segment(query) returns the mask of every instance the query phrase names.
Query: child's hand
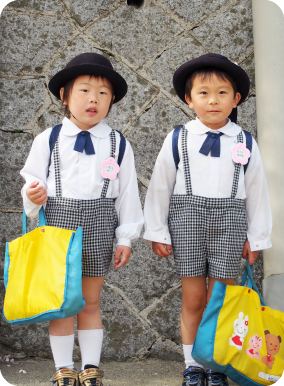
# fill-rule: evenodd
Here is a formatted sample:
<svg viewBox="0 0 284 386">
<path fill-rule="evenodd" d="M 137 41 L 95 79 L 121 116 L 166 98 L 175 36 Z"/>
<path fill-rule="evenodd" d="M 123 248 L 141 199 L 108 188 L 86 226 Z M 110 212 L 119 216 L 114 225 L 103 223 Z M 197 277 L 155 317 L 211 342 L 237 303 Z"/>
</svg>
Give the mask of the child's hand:
<svg viewBox="0 0 284 386">
<path fill-rule="evenodd" d="M 41 186 L 39 186 L 39 182 L 35 181 L 32 183 L 31 183 L 27 189 L 26 193 L 28 198 L 35 204 L 38 205 L 42 205 L 46 203 L 47 201 L 47 190 L 45 187 Z"/>
<path fill-rule="evenodd" d="M 157 242 L 152 242 L 152 249 L 155 254 L 161 257 L 165 257 L 169 256 L 172 250 L 172 249 L 171 245 L 166 244 Z"/>
<path fill-rule="evenodd" d="M 248 240 L 246 240 L 243 247 L 242 256 L 245 260 L 246 259 L 248 258 L 249 264 L 252 265 L 254 263 L 258 256 L 258 251 L 251 251 L 250 246 Z"/>
<path fill-rule="evenodd" d="M 114 258 L 114 262 L 113 266 L 117 269 L 120 268 L 126 264 L 127 264 L 131 254 L 131 248 L 126 246 L 120 245 L 119 244 L 116 248 L 116 252 Z"/>
</svg>

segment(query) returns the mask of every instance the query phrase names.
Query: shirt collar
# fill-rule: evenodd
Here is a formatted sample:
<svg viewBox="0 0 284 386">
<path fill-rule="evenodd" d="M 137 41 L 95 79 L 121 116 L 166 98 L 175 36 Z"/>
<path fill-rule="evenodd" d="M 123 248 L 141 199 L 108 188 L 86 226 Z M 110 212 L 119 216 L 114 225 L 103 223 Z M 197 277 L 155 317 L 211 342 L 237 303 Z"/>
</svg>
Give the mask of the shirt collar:
<svg viewBox="0 0 284 386">
<path fill-rule="evenodd" d="M 209 131 L 216 131 L 209 128 L 200 121 L 198 117 L 194 120 L 190 121 L 186 123 L 185 127 L 190 133 L 195 134 L 204 134 L 208 132 Z M 229 119 L 228 118 L 228 123 L 220 129 L 216 130 L 217 132 L 221 132 L 226 135 L 229 136 L 236 136 L 240 133 L 241 129 L 239 126 L 234 123 Z"/>
<path fill-rule="evenodd" d="M 96 125 L 87 131 L 95 137 L 102 138 L 104 138 L 110 135 L 111 129 L 107 124 L 102 121 L 101 121 Z M 62 122 L 62 127 L 61 131 L 63 135 L 68 136 L 74 136 L 81 132 L 82 130 L 78 128 L 75 124 L 66 117 L 65 116 Z"/>
</svg>

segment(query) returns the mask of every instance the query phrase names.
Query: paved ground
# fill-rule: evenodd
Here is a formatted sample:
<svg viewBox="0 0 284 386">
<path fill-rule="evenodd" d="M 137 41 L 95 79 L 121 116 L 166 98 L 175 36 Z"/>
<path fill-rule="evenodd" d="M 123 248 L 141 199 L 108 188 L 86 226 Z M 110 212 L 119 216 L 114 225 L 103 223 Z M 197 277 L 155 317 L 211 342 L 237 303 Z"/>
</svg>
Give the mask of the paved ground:
<svg viewBox="0 0 284 386">
<path fill-rule="evenodd" d="M 100 367 L 105 371 L 104 386 L 131 386 L 135 385 L 148 386 L 181 386 L 181 374 L 184 368 L 182 363 L 178 362 L 165 361 L 154 359 L 147 359 L 147 360 L 120 362 L 103 362 Z M 53 362 L 50 360 L 44 360 L 26 359 L 24 360 L 16 360 L 13 363 L 0 361 L 0 369 L 4 379 L 9 382 L 7 384 L 0 375 L 0 385 L 5 386 L 10 384 L 18 386 L 31 385 L 52 386 L 48 380 L 54 371 Z M 18 373 L 22 368 L 27 373 Z M 76 363 L 77 370 L 81 366 Z M 235 385 L 233 382 L 229 385 Z"/>
</svg>

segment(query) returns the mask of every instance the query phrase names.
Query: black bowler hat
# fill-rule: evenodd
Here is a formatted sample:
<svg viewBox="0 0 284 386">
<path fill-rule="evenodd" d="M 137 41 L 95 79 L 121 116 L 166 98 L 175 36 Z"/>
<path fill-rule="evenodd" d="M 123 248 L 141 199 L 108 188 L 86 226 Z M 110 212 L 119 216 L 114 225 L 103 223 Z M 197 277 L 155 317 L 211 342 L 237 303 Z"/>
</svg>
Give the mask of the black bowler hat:
<svg viewBox="0 0 284 386">
<path fill-rule="evenodd" d="M 113 87 L 115 98 L 113 103 L 116 103 L 122 99 L 127 93 L 127 84 L 124 78 L 114 70 L 110 61 L 102 55 L 95 53 L 84 53 L 75 57 L 67 64 L 65 68 L 54 75 L 49 82 L 48 86 L 53 95 L 60 99 L 60 90 L 68 80 L 83 75 L 91 75 L 105 77 L 110 81 Z"/>
<path fill-rule="evenodd" d="M 250 81 L 248 75 L 241 67 L 234 63 L 224 56 L 217 54 L 213 53 L 209 53 L 189 61 L 185 63 L 177 69 L 174 75 L 173 80 L 173 84 L 176 92 L 178 96 L 182 101 L 186 103 L 185 96 L 185 85 L 187 80 L 191 73 L 197 70 L 208 67 L 219 69 L 224 71 L 231 75 L 235 82 L 237 87 L 237 91 L 241 94 L 241 98 L 238 104 L 239 105 L 245 100 L 249 92 L 250 85 Z M 237 109 L 234 109 L 229 117 L 232 121 L 236 122 L 237 113 Z"/>
</svg>

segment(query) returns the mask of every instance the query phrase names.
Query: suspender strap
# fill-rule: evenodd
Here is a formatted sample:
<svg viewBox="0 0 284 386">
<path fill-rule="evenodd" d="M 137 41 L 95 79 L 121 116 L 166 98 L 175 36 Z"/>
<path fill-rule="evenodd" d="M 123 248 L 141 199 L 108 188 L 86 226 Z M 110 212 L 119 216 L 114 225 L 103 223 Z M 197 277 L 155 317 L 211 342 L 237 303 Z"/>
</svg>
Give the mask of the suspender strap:
<svg viewBox="0 0 284 386">
<path fill-rule="evenodd" d="M 57 126 L 53 127 L 49 138 L 49 142 L 50 154 L 49 158 L 48 167 L 47 178 L 49 174 L 49 169 L 51 162 L 51 158 L 54 147 L 60 132 L 61 128 L 62 128 L 62 124 L 58 125 L 55 125 Z"/>
<path fill-rule="evenodd" d="M 173 156 L 176 167 L 177 170 L 180 160 L 178 148 L 178 140 L 180 131 L 183 126 L 184 125 L 180 125 L 174 130 L 172 138 L 172 148 Z"/>
<path fill-rule="evenodd" d="M 126 147 L 126 140 L 122 133 L 117 130 L 115 130 L 119 133 L 120 137 L 120 141 L 119 150 L 118 160 L 117 162 L 119 166 L 120 166 L 123 159 Z"/>
<path fill-rule="evenodd" d="M 116 137 L 115 132 L 113 129 L 110 134 L 111 149 L 110 153 L 110 157 L 113 157 L 114 153 L 116 150 Z M 104 183 L 103 188 L 101 194 L 101 198 L 106 198 L 106 196 L 110 180 L 111 179 L 104 179 Z"/>
<path fill-rule="evenodd" d="M 233 183 L 232 187 L 231 198 L 233 198 L 234 199 L 236 197 L 238 188 L 239 178 L 240 173 L 241 165 L 240 163 L 235 163 L 235 167 L 233 179 Z M 242 131 L 238 134 L 237 139 L 238 143 L 243 143 L 243 136 Z"/>
<path fill-rule="evenodd" d="M 57 139 L 54 146 L 53 153 L 54 164 L 55 178 L 56 196 L 57 197 L 62 197 L 61 175 L 60 170 L 60 166 L 59 147 L 59 138 L 57 138 Z"/>
<path fill-rule="evenodd" d="M 186 130 L 184 126 L 183 126 L 181 131 L 182 151 L 182 155 L 184 174 L 185 184 L 186 194 L 188 195 L 192 195 L 192 189 L 190 172 L 189 161 L 188 153 L 187 144 L 188 131 Z"/>
<path fill-rule="evenodd" d="M 246 146 L 249 151 L 252 152 L 252 137 L 251 133 L 247 132 L 249 131 L 243 130 L 244 133 L 246 138 Z M 244 165 L 244 172 L 245 174 L 250 161 L 250 156 L 246 165 Z"/>
</svg>

